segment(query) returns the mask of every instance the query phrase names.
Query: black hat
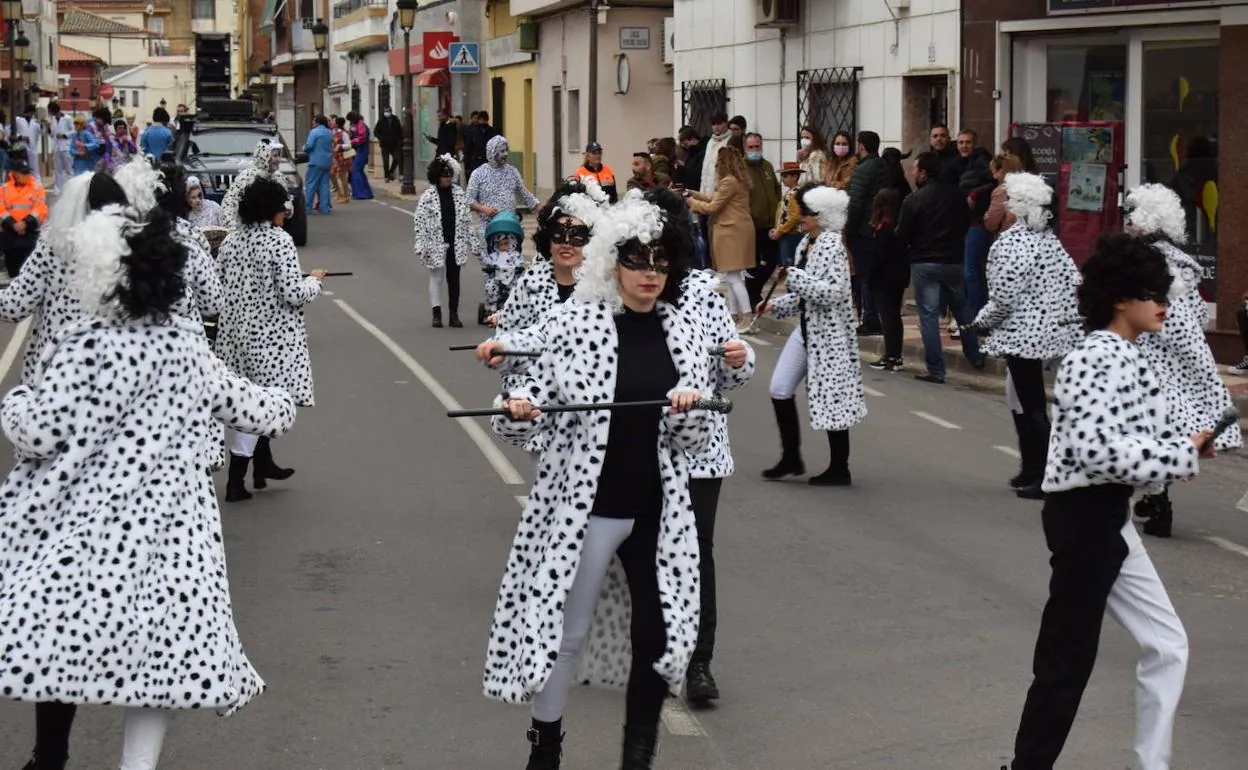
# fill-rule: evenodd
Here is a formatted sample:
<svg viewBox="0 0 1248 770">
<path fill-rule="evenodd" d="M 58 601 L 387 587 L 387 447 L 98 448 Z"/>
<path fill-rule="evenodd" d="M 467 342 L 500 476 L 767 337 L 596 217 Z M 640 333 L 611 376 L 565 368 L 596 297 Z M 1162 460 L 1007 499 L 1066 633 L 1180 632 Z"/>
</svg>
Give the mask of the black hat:
<svg viewBox="0 0 1248 770">
<path fill-rule="evenodd" d="M 599 153 L 603 152 L 603 148 L 601 144 L 596 141 L 592 141 L 587 144 L 585 151 L 586 154 L 593 153 Z"/>
<path fill-rule="evenodd" d="M 25 153 L 15 153 L 10 158 L 9 171 L 26 174 L 31 174 L 32 171 Z"/>
</svg>

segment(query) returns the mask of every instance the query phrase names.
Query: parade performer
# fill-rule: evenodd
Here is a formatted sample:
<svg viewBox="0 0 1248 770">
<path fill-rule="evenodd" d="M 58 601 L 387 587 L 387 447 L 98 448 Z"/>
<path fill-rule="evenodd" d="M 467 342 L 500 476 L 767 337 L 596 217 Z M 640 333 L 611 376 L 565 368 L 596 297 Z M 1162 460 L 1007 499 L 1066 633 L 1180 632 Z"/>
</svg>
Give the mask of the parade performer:
<svg viewBox="0 0 1248 770">
<path fill-rule="evenodd" d="M 524 270 L 524 260 L 521 250 L 524 234 L 519 218 L 509 212 L 501 212 L 492 219 L 485 232 L 486 247 L 482 259 L 485 301 L 478 310 L 478 323 L 484 325 L 504 306 L 512 288 Z"/>
<path fill-rule="evenodd" d="M 238 209 L 243 226 L 226 237 L 220 248 L 219 259 L 225 296 L 218 322 L 217 353 L 232 371 L 260 385 L 285 388 L 299 407 L 313 407 L 314 395 L 307 334 L 302 308 L 321 293 L 324 270 L 314 270 L 305 278 L 292 237 L 281 228 L 292 208 L 284 187 L 274 179 L 260 178 L 249 184 Z M 236 430 L 230 450 L 226 503 L 251 499 L 245 485 L 248 466 L 254 454 L 253 487 L 265 489 L 268 480 L 285 480 L 295 472 L 275 464 L 268 438 Z"/>
<path fill-rule="evenodd" d="M 1040 175 L 1020 172 L 1005 176 L 1006 206 L 1016 220 L 991 246 L 987 264 L 988 300 L 971 326 L 989 333 L 982 345 L 984 354 L 1005 357 L 1012 390 L 1016 394 L 1022 412 L 1011 409 L 1017 433 L 1021 464 L 1020 474 L 1009 482 L 1020 498 L 1043 499 L 1042 484 L 1048 452 L 1050 425 L 1044 373 L 1045 361 L 1065 356 L 1083 337 L 1078 314 L 1076 291 L 1080 280 L 1077 267 L 1049 225 L 1052 190 Z"/>
<path fill-rule="evenodd" d="M 220 204 L 205 198 L 201 182 L 197 177 L 192 175 L 186 177 L 187 199 L 190 211 L 188 219 L 197 229 L 212 227 L 217 227 L 221 226 L 222 210 Z"/>
<path fill-rule="evenodd" d="M 807 185 L 798 192 L 802 231 L 806 232 L 796 267 L 788 269 L 785 278 L 790 292 L 771 303 L 759 305 L 758 313 L 770 312 L 779 319 L 798 314 L 800 323 L 787 340 L 771 379 L 770 392 L 782 443 L 782 458 L 777 465 L 763 472 L 763 478 L 773 480 L 806 472 L 800 450 L 800 427 L 795 397 L 797 386 L 806 378 L 813 429 L 827 432 L 831 454 L 828 470 L 808 480 L 815 486 L 848 486 L 852 482 L 849 466 L 849 429 L 863 420 L 867 414 L 858 349 L 848 260 L 841 235 L 847 215 L 848 194 L 822 185 Z"/>
<path fill-rule="evenodd" d="M 526 188 L 520 172 L 509 163 L 510 150 L 507 139 L 500 135 L 489 140 L 486 147 L 487 163 L 476 168 L 469 179 L 466 192 L 468 201 L 473 211 L 478 212 L 483 227 L 487 225 L 492 217 L 501 211 L 516 212 L 518 198 L 531 208 L 539 206 L 540 200 Z"/>
<path fill-rule="evenodd" d="M 89 214 L 110 205 L 127 205 L 128 201 L 124 191 L 111 175 L 101 172 L 85 172 L 69 179 L 52 209 L 48 225 L 42 232 L 35 249 L 19 274 L 0 293 L 0 320 L 15 323 L 32 317 L 32 324 L 21 367 L 21 383 L 29 385 L 35 383 L 41 354 L 63 328 L 80 319 L 84 313 L 81 301 L 70 280 L 70 270 L 77 257 L 70 236 Z"/>
<path fill-rule="evenodd" d="M 221 226 L 234 230 L 242 225 L 239 210 L 243 194 L 253 181 L 263 178 L 279 181 L 277 175 L 283 155 L 282 144 L 265 137 L 257 143 L 251 163 L 236 175 L 222 200 Z"/>
<path fill-rule="evenodd" d="M 290 429 L 295 407 L 286 392 L 256 386 L 226 373 L 198 329 L 170 312 L 185 290 L 180 276 L 186 251 L 172 238 L 171 220 L 160 211 L 144 226 L 130 210 L 112 205 L 79 223 L 69 235 L 75 256 L 72 281 L 86 316 L 63 331 L 45 353 L 38 380 L 10 391 L 0 407 L 0 422 L 19 459 L 0 495 L 0 617 L 0 690 L 7 698 L 36 703 L 37 742 L 28 770 L 63 770 L 67 764 L 70 732 L 78 703 L 126 708 L 121 769 L 153 770 L 157 765 L 168 719 L 174 709 L 212 709 L 231 714 L 264 690 L 264 684 L 245 655 L 233 620 L 219 515 L 211 480 L 194 449 L 205 439 L 205 413 L 240 430 L 271 435 Z"/>
<path fill-rule="evenodd" d="M 1202 269 L 1195 259 L 1180 249 L 1186 241 L 1186 218 L 1179 196 L 1168 187 L 1158 184 L 1144 184 L 1129 192 L 1126 199 L 1128 232 L 1151 239 L 1165 257 L 1174 283 L 1165 322 L 1160 331 L 1141 335 L 1139 347 L 1161 384 L 1165 395 L 1168 420 L 1181 435 L 1195 432 L 1234 405 L 1228 390 L 1222 381 L 1204 332 L 1210 320 L 1208 306 L 1199 291 Z M 1144 533 L 1164 538 L 1171 535 L 1173 510 L 1167 489 L 1156 494 L 1143 496 L 1135 507 L 1135 514 L 1148 519 L 1143 526 Z M 1216 448 L 1221 451 L 1241 447 L 1243 443 L 1239 425 L 1234 425 L 1217 439 Z"/>
<path fill-rule="evenodd" d="M 704 452 L 713 429 L 706 412 L 689 410 L 711 387 L 704 319 L 680 300 L 691 247 L 687 218 L 670 216 L 634 191 L 597 223 L 577 290 L 577 302 L 550 317 L 547 347 L 528 372 L 528 384 L 501 400 L 514 419 L 495 418 L 494 431 L 513 443 L 524 444 L 535 431 L 554 430 L 557 424 L 539 410 L 545 405 L 670 398 L 672 407 L 619 414 L 610 411 L 563 413 L 557 422 L 559 443 L 546 451 L 512 549 L 499 594 L 486 661 L 484 687 L 486 696 L 512 703 L 532 703 L 531 750 L 527 770 L 556 770 L 561 764 L 563 719 L 569 687 L 576 681 L 628 689 L 622 769 L 647 770 L 652 766 L 664 698 L 681 685 L 696 641 L 699 610 L 696 530 L 689 495 L 689 455 Z"/>
<path fill-rule="evenodd" d="M 1059 757 L 1095 663 L 1103 617 L 1106 611 L 1133 636 L 1142 651 L 1137 669 L 1135 770 L 1169 769 L 1174 721 L 1184 682 L 1188 652 L 1186 633 L 1129 516 L 1133 490 L 1157 491 L 1168 482 L 1197 475 L 1199 446 L 1210 436 L 1209 430 L 1191 435 L 1176 433 L 1166 414 L 1166 403 L 1157 374 L 1150 369 L 1136 342 L 1142 334 L 1161 331 L 1173 281 L 1163 255 L 1148 242 L 1122 234 L 1102 236 L 1083 268 L 1078 307 L 1090 333 L 1061 363 L 1055 387 L 1055 415 L 1043 488 L 1047 495 L 1042 514 L 1044 534 L 1051 554 L 1050 594 L 1042 616 L 1033 665 L 1034 674 L 1016 738 L 1013 770 L 1050 770 Z"/>
<path fill-rule="evenodd" d="M 432 308 L 432 327 L 443 328 L 441 293 L 442 278 L 445 273 L 449 294 L 449 325 L 458 329 L 463 326 L 458 316 L 461 267 L 481 250 L 465 192 L 456 183 L 459 164 L 448 154 L 434 159 L 428 166 L 429 185 L 417 203 L 414 215 L 414 251 L 429 271 L 429 295 Z"/>
</svg>

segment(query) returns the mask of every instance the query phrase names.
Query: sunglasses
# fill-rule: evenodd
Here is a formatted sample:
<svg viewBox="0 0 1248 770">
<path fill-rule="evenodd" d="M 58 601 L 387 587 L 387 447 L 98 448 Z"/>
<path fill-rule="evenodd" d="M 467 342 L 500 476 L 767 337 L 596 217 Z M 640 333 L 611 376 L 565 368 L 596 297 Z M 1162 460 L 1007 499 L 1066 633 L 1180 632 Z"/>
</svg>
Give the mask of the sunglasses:
<svg viewBox="0 0 1248 770">
<path fill-rule="evenodd" d="M 586 225 L 575 225 L 557 224 L 551 233 L 550 240 L 552 244 L 570 245 L 580 247 L 587 245 L 590 239 L 590 228 Z"/>
<path fill-rule="evenodd" d="M 444 172 L 440 174 L 440 178 L 452 178 L 454 177 L 454 173 L 449 171 L 448 172 Z"/>
<path fill-rule="evenodd" d="M 1148 293 L 1142 293 L 1134 299 L 1145 302 L 1152 302 L 1163 306 L 1167 306 L 1170 304 L 1170 300 L 1169 296 L 1164 294 Z"/>
</svg>

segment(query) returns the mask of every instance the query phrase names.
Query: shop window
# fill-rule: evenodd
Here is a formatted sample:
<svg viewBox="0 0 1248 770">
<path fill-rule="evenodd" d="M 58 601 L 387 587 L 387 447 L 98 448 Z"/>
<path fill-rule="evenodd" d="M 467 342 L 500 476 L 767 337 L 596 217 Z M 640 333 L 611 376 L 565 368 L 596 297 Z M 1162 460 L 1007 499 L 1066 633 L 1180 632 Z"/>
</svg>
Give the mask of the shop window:
<svg viewBox="0 0 1248 770">
<path fill-rule="evenodd" d="M 1122 121 L 1125 117 L 1125 88 L 1127 57 L 1127 48 L 1123 45 L 1077 46 L 1049 45 L 1047 51 L 1047 120 L 1051 122 L 1074 121 Z"/>
<path fill-rule="evenodd" d="M 193 7 L 192 18 L 196 20 L 215 20 L 215 0 L 195 0 Z"/>
<path fill-rule="evenodd" d="M 1216 40 L 1146 42 L 1143 51 L 1141 140 L 1142 144 L 1141 181 L 1167 183 L 1180 195 L 1186 211 L 1189 251 L 1193 251 L 1204 268 L 1203 293 L 1212 301 L 1216 291 L 1216 239 L 1218 224 L 1218 128 L 1219 48 Z"/>
<path fill-rule="evenodd" d="M 711 116 L 718 112 L 727 110 L 728 101 L 726 79 L 687 81 L 682 82 L 682 124 L 693 127 L 701 136 L 708 136 L 711 131 Z"/>
<path fill-rule="evenodd" d="M 377 88 L 377 101 L 379 106 L 379 110 L 383 112 L 386 108 L 391 108 L 391 87 L 389 82 L 383 79 L 379 84 Z"/>
<path fill-rule="evenodd" d="M 581 135 L 580 104 L 580 97 L 579 90 L 571 89 L 567 91 L 567 110 L 568 114 L 567 131 L 569 151 L 574 152 L 579 152 L 582 146 Z"/>
</svg>

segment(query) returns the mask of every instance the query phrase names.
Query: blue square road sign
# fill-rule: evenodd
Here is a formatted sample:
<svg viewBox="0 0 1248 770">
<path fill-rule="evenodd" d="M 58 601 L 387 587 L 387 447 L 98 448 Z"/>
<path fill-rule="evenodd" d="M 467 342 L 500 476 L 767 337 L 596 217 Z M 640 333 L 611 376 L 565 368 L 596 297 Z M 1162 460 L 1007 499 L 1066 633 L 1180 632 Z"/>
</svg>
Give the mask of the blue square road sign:
<svg viewBox="0 0 1248 770">
<path fill-rule="evenodd" d="M 448 71 L 453 74 L 476 74 L 480 72 L 479 44 L 475 42 L 455 42 L 450 45 L 448 60 L 449 64 Z"/>
</svg>

